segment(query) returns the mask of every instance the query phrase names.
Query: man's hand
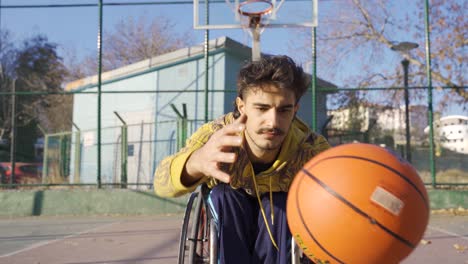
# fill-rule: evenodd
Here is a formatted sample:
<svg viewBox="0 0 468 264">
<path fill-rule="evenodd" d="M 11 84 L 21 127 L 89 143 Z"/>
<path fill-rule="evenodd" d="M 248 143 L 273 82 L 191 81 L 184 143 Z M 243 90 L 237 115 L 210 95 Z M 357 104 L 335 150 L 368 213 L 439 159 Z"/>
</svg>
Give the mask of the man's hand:
<svg viewBox="0 0 468 264">
<path fill-rule="evenodd" d="M 241 133 L 244 131 L 247 118 L 244 113 L 241 116 L 232 123 L 217 131 L 212 135 L 205 145 L 192 154 L 186 163 L 184 172 L 181 179 L 183 184 L 187 186 L 190 186 L 204 176 L 209 176 L 227 183 L 230 181 L 230 175 L 227 174 L 220 169 L 220 163 L 234 163 L 237 158 L 236 154 L 232 151 L 232 147 L 238 147 L 242 146 L 243 138 Z"/>
</svg>

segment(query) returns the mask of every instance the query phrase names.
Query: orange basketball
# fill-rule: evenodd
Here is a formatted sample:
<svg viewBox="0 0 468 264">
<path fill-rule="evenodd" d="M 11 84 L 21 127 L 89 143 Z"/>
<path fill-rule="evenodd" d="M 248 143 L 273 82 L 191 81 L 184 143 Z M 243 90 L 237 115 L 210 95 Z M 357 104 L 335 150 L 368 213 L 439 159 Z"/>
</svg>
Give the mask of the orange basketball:
<svg viewBox="0 0 468 264">
<path fill-rule="evenodd" d="M 288 225 L 296 242 L 311 260 L 335 263 L 398 263 L 412 252 L 420 241 L 428 224 L 429 212 L 428 196 L 424 184 L 413 167 L 408 163 L 384 148 L 369 144 L 353 143 L 338 146 L 321 153 L 309 161 L 297 174 L 290 187 L 287 202 Z"/>
</svg>

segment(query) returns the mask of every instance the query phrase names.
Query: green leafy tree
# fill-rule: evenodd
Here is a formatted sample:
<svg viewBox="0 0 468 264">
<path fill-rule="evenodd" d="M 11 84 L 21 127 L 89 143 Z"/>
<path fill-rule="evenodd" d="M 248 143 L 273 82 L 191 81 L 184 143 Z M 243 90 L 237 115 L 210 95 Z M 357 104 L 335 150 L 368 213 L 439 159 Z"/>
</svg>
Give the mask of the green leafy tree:
<svg viewBox="0 0 468 264">
<path fill-rule="evenodd" d="M 15 52 L 16 52 L 12 45 L 10 33 L 7 31 L 0 31 L 0 92 L 5 93 L 4 95 L 0 95 L 0 140 L 10 133 L 10 128 L 7 124 L 11 123 L 11 97 L 7 93 L 12 91 L 12 88 L 14 84 L 14 61 L 12 58 L 16 57 Z"/>
<path fill-rule="evenodd" d="M 71 130 L 71 120 L 72 100 L 71 96 L 52 94 L 62 92 L 61 84 L 67 75 L 67 71 L 62 62 L 62 58 L 57 55 L 57 45 L 48 41 L 47 37 L 38 35 L 24 41 L 20 47 L 14 47 L 8 33 L 3 33 L 1 55 L 0 60 L 1 64 L 0 79 L 0 91 L 11 93 L 14 88 L 17 93 L 16 98 L 15 120 L 17 129 L 17 138 L 22 140 L 17 149 L 19 154 L 33 153 L 32 149 L 36 139 L 41 136 L 41 132 L 37 129 L 37 125 L 42 126 L 49 133 Z M 3 131 L 3 139 L 10 139 L 12 124 L 12 94 L 0 95 L 0 131 Z M 29 92 L 39 92 L 39 94 L 26 94 Z"/>
<path fill-rule="evenodd" d="M 62 92 L 62 84 L 68 73 L 62 61 L 62 59 L 57 53 L 57 45 L 48 41 L 47 37 L 39 35 L 25 41 L 17 54 L 16 67 L 15 71 L 17 76 L 16 87 L 16 91 L 25 91 L 44 92 L 44 94 L 28 96 L 21 96 L 19 102 L 20 113 L 18 118 L 26 123 L 34 119 L 48 132 L 58 132 L 71 130 L 71 107 L 72 105 L 71 96 L 54 94 Z"/>
</svg>

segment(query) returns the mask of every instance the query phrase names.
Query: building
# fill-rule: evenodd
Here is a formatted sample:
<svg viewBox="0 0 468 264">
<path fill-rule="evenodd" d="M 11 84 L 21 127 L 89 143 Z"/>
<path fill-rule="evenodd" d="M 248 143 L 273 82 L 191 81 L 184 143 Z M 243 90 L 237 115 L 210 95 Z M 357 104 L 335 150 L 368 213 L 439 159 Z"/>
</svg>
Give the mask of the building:
<svg viewBox="0 0 468 264">
<path fill-rule="evenodd" d="M 186 113 L 188 120 L 188 136 L 205 120 L 205 62 L 202 44 L 196 46 L 185 48 L 123 67 L 102 74 L 100 114 L 101 112 L 101 174 L 102 182 L 119 183 L 123 160 L 127 157 L 128 182 L 137 183 L 151 183 L 154 170 L 161 159 L 175 151 L 179 133 L 177 123 L 178 116 L 175 109 L 180 113 Z M 97 92 L 97 75 L 69 83 L 65 89 L 83 92 L 74 94 L 73 120 L 81 135 L 80 150 L 72 149 L 72 163 L 80 164 L 78 168 L 71 168 L 72 180 L 76 182 L 95 183 L 97 175 L 97 147 L 98 99 Z M 226 37 L 210 40 L 208 87 L 208 100 L 207 115 L 210 120 L 232 110 L 236 95 L 236 78 L 240 67 L 251 58 L 251 48 Z M 301 106 L 298 116 L 310 124 L 312 120 L 312 96 L 309 91 L 300 102 Z M 317 98 L 317 118 L 319 127 L 326 121 L 326 95 Z M 122 127 L 125 122 L 128 130 L 128 157 L 122 156 Z M 337 87 L 331 83 L 318 79 L 318 87 Z M 81 153 L 76 158 L 74 153 Z"/>
<path fill-rule="evenodd" d="M 458 153 L 468 154 L 468 117 L 461 115 L 451 115 L 449 116 L 445 116 L 434 122 L 434 131 L 436 143 L 440 143 L 442 147 Z M 425 134 L 429 134 L 429 127 L 425 127 Z"/>
<path fill-rule="evenodd" d="M 327 127 L 329 131 L 337 131 L 355 135 L 368 133 L 372 131 L 384 135 L 391 136 L 395 145 L 404 145 L 406 142 L 406 135 L 405 130 L 406 126 L 405 111 L 404 106 L 396 108 L 375 104 L 362 104 L 353 109 L 349 108 L 341 108 L 334 110 L 329 110 L 327 115 L 331 118 Z M 427 106 L 421 105 L 411 105 L 409 109 L 410 119 L 410 132 L 412 144 L 421 144 L 427 141 L 427 137 L 424 133 L 424 129 L 427 125 Z"/>
</svg>

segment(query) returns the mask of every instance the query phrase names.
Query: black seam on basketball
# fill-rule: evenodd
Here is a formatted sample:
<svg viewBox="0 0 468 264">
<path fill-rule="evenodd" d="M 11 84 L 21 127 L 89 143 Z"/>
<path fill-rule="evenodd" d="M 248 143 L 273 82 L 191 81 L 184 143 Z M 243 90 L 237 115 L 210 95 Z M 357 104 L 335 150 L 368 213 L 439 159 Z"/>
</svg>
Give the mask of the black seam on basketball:
<svg viewBox="0 0 468 264">
<path fill-rule="evenodd" d="M 303 226 L 307 231 L 309 235 L 318 246 L 327 254 L 335 260 L 340 263 L 346 263 L 339 259 L 330 252 L 319 242 L 318 241 L 309 229 L 307 225 L 304 224 Z M 305 223 L 305 220 L 302 214 L 301 209 L 299 205 L 299 194 L 298 196 L 299 191 L 300 190 L 296 191 L 296 197 L 295 195 L 296 201 L 296 205 L 297 203 L 298 207 L 297 209 L 302 223 Z"/>
<path fill-rule="evenodd" d="M 329 186 L 316 177 L 311 174 L 310 172 L 303 168 L 302 172 L 309 176 L 310 178 L 316 182 L 322 187 L 329 193 L 334 196 L 345 204 L 352 209 L 357 213 L 366 218 L 370 221 L 371 224 L 375 224 L 387 233 L 389 234 L 404 244 L 413 249 L 417 247 L 411 243 L 411 242 L 400 236 L 373 218 L 346 199 L 334 190 Z"/>
<path fill-rule="evenodd" d="M 338 156 L 328 157 L 321 160 L 311 165 L 314 166 L 326 160 L 338 158 L 350 158 L 363 160 L 371 162 L 379 165 L 390 170 L 396 174 L 414 188 L 424 202 L 424 206 L 425 206 L 427 210 L 429 210 L 428 203 L 421 191 L 412 181 L 398 171 L 391 167 L 383 163 L 370 159 L 362 157 L 355 156 L 341 155 L 343 156 Z"/>
</svg>

